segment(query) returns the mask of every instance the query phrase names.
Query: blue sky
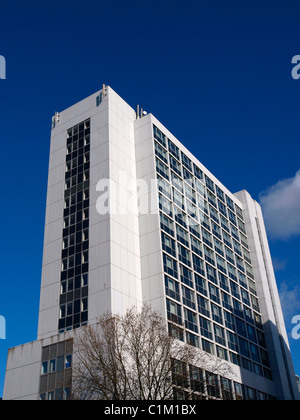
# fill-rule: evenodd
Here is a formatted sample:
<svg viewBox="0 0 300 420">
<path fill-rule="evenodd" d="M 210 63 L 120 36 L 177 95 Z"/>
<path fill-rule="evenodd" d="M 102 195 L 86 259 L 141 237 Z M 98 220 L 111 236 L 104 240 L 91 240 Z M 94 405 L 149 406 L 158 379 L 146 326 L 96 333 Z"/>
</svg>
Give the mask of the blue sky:
<svg viewBox="0 0 300 420">
<path fill-rule="evenodd" d="M 291 78 L 292 56 L 300 54 L 299 29 L 300 5 L 298 1 L 256 0 L 252 1 L 194 0 L 154 0 L 150 2 L 111 0 L 10 1 L 2 0 L 0 19 L 0 54 L 7 59 L 7 80 L 0 80 L 0 118 L 2 201 L 0 210 L 2 223 L 0 301 L 0 314 L 7 320 L 7 340 L 0 340 L 0 393 L 1 397 L 8 348 L 34 340 L 37 334 L 38 312 L 46 196 L 51 117 L 55 111 L 60 111 L 98 90 L 104 82 L 108 84 L 133 107 L 139 104 L 154 115 L 199 158 L 202 163 L 233 192 L 246 189 L 264 205 L 279 288 L 282 295 L 287 328 L 290 333 L 292 315 L 300 314 L 299 221 L 299 187 L 297 173 L 300 169 L 299 152 L 300 81 Z M 300 341 L 290 339 L 295 369 L 300 374 Z M 291 198 L 287 208 L 277 207 L 282 193 Z M 281 222 L 281 230 L 276 225 L 277 215 Z"/>
</svg>

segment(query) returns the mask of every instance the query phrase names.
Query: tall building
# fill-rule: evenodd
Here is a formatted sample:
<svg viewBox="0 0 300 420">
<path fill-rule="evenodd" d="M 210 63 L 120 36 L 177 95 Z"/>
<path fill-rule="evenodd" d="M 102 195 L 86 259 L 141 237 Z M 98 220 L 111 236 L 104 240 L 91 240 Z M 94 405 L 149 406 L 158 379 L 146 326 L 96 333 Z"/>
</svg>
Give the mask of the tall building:
<svg viewBox="0 0 300 420">
<path fill-rule="evenodd" d="M 123 314 L 133 306 L 140 308 L 146 302 L 162 315 L 171 334 L 215 358 L 226 361 L 233 373 L 229 379 L 215 374 L 204 391 L 204 397 L 243 399 L 298 399 L 299 395 L 266 234 L 260 206 L 245 190 L 232 195 L 152 114 L 134 110 L 109 87 L 104 86 L 102 90 L 53 117 L 52 128 L 38 334 L 36 341 L 9 350 L 3 399 L 66 399 L 70 394 L 72 382 L 72 336 L 74 329 L 94 324 L 103 313 Z"/>
</svg>

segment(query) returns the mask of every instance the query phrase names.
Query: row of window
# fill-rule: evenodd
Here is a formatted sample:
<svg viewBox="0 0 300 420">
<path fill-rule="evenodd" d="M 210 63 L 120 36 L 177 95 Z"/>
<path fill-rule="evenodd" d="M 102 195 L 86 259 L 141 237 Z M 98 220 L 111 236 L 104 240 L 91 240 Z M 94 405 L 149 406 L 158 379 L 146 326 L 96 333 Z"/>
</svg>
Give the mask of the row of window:
<svg viewBox="0 0 300 420">
<path fill-rule="evenodd" d="M 220 257 L 218 248 L 219 244 L 216 248 L 209 248 L 206 243 L 202 248 L 202 243 L 191 235 L 191 247 L 189 244 L 188 234 L 176 225 L 177 235 L 178 242 L 163 232 L 161 235 L 163 252 L 164 251 L 170 255 L 170 260 L 174 258 L 190 268 L 193 267 L 195 271 L 201 275 L 205 275 L 205 261 L 215 268 L 209 267 L 207 269 L 210 273 L 216 273 L 216 268 L 226 276 L 230 278 L 230 282 L 234 285 L 234 282 L 239 283 L 247 290 L 251 288 L 256 295 L 255 281 L 254 283 L 251 279 L 247 279 L 245 270 L 242 259 L 228 249 L 226 257 L 226 260 Z M 173 265 L 176 272 L 176 260 L 174 263 L 171 261 L 166 257 L 168 265 L 171 270 Z M 249 301 L 249 293 L 243 290 L 243 297 Z M 183 238 L 183 232 L 186 236 Z M 204 242 L 206 240 L 203 236 Z M 239 268 L 237 271 L 235 267 Z"/>
<path fill-rule="evenodd" d="M 244 321 L 211 302 L 210 303 L 199 295 L 197 295 L 197 306 L 198 314 L 188 308 L 184 307 L 167 298 L 167 312 L 169 320 L 188 329 L 196 334 L 200 334 L 213 341 L 217 336 L 221 339 L 216 341 L 220 344 L 233 350 L 238 352 L 238 348 L 237 343 L 238 339 L 247 340 L 247 345 L 244 352 L 240 352 L 246 357 L 250 357 L 249 345 L 260 346 L 266 347 L 264 333 L 253 326 Z M 268 358 L 263 352 L 262 362 L 267 366 L 269 366 Z M 251 358 L 260 364 L 260 358 L 255 356 Z M 252 351 L 253 355 L 258 353 L 253 347 Z M 231 330 L 227 331 L 224 326 Z M 216 322 L 220 325 L 215 325 Z M 194 310 L 196 311 L 196 306 Z"/>
<path fill-rule="evenodd" d="M 269 367 L 268 352 L 239 337 L 236 339 L 232 337 L 231 332 L 227 331 L 228 337 L 228 345 L 229 349 L 222 347 L 223 342 L 225 338 L 219 326 L 214 324 L 216 338 L 215 336 L 216 343 L 208 340 L 213 337 L 206 338 L 211 332 L 211 330 L 206 328 L 205 320 L 201 321 L 201 328 L 200 337 L 191 332 L 179 327 L 173 324 L 173 318 L 169 317 L 170 322 L 169 325 L 169 333 L 175 338 L 184 341 L 184 336 L 187 343 L 208 353 L 226 361 L 228 361 L 236 365 L 265 378 L 272 380 L 272 373 Z M 246 348 L 247 352 L 245 357 L 242 355 Z M 230 349 L 234 346 L 234 350 Z M 241 346 L 240 351 L 238 346 Z M 262 363 L 260 359 L 264 360 Z M 236 352 L 241 351 L 241 353 Z M 252 352 L 252 357 L 250 352 Z"/>
<path fill-rule="evenodd" d="M 79 124 L 67 130 L 67 137 L 68 141 L 70 138 L 72 141 L 77 140 L 76 136 L 80 137 L 90 134 L 90 119 L 87 119 Z"/>
<path fill-rule="evenodd" d="M 181 269 L 180 283 L 169 276 L 171 271 L 165 268 L 168 275 L 165 278 L 166 295 L 173 300 L 167 299 L 167 307 L 168 319 L 173 322 L 182 326 L 191 331 L 188 341 L 199 348 L 199 338 L 192 334 L 200 335 L 239 353 L 243 356 L 253 359 L 257 363 L 262 363 L 269 367 L 268 357 L 265 350 L 261 349 L 262 355 L 260 358 L 258 344 L 265 347 L 264 333 L 256 328 L 262 329 L 261 317 L 257 312 L 252 312 L 251 308 L 243 304 L 233 297 L 234 293 L 237 293 L 237 285 L 231 282 L 231 290 L 235 290 L 231 295 L 220 289 L 205 278 L 194 273 L 195 283 L 195 288 L 193 283 L 192 272 L 180 265 Z M 218 349 L 219 356 L 228 360 L 228 353 L 222 349 Z M 225 332 L 224 325 L 232 331 Z M 247 294 L 246 304 L 250 304 Z M 254 307 L 259 304 L 255 301 Z M 254 342 L 250 344 L 247 340 Z M 171 275 L 176 274 L 172 271 Z M 198 319 L 197 311 L 200 316 Z M 221 324 L 218 326 L 213 323 Z M 210 348 L 209 352 L 213 352 Z M 226 342 L 227 339 L 231 341 Z"/>
<path fill-rule="evenodd" d="M 270 377 L 268 354 L 265 348 L 264 334 L 262 330 L 260 311 L 255 284 L 253 271 L 244 222 L 242 209 L 233 202 L 229 197 L 159 130 L 154 125 L 155 149 L 161 223 L 161 238 L 165 276 L 165 283 L 167 299 L 167 309 L 169 321 L 176 324 L 172 326 L 182 340 L 185 334 L 186 341 L 197 347 L 201 346 L 206 351 L 237 364 L 266 377 Z"/>
<path fill-rule="evenodd" d="M 200 169 L 169 139 L 155 126 L 153 126 L 154 138 L 156 139 L 155 146 L 156 155 L 179 175 L 186 179 L 190 179 L 195 181 L 201 181 L 207 188 L 211 192 L 228 207 L 229 210 L 234 213 L 243 221 L 243 213 L 241 208 L 235 204 L 231 198 L 226 194 Z"/>
<path fill-rule="evenodd" d="M 211 233 L 213 233 L 216 239 L 223 241 L 231 249 L 234 247 L 235 252 L 241 257 L 245 255 L 249 264 L 251 264 L 251 257 L 248 249 L 242 247 L 238 230 L 231 224 L 229 224 L 223 217 L 225 223 L 221 222 L 210 214 L 210 218 L 200 211 L 199 211 L 197 205 L 193 206 L 190 212 L 188 208 L 186 214 L 182 208 L 176 207 L 181 204 L 175 199 L 167 199 L 161 192 L 159 195 L 159 208 L 168 216 L 175 219 L 186 229 L 193 229 L 194 233 L 199 238 L 201 234 L 201 230 L 209 237 L 207 242 L 212 244 L 212 237 Z"/>
<path fill-rule="evenodd" d="M 221 291 L 212 284 L 208 282 L 202 277 L 195 275 L 196 283 L 196 288 L 191 290 L 187 284 L 181 281 L 181 291 L 180 288 L 180 284 L 176 281 L 168 276 L 165 276 L 165 283 L 166 295 L 177 302 L 176 303 L 182 304 L 195 311 L 196 311 L 198 307 L 198 312 L 209 318 L 211 318 L 209 306 L 210 302 L 214 306 L 218 307 L 222 305 L 225 310 L 256 327 L 262 329 L 261 316 L 257 313 L 252 311 L 250 307 L 243 305 L 239 302 L 223 291 Z"/>
<path fill-rule="evenodd" d="M 188 364 L 174 360 L 172 362 L 174 390 L 174 398 L 180 400 L 216 399 L 227 400 L 275 400 L 275 398 L 270 395 L 253 388 L 248 387 L 224 377 L 219 374 L 210 372 L 191 365 L 187 366 Z"/>
<path fill-rule="evenodd" d="M 71 387 L 66 387 L 64 388 L 60 388 L 53 391 L 48 392 L 44 393 L 41 393 L 39 397 L 39 400 L 43 401 L 47 400 L 50 401 L 52 400 L 57 401 L 66 400 L 70 400 L 71 396 Z"/>
<path fill-rule="evenodd" d="M 65 369 L 70 369 L 72 366 L 72 354 L 68 354 L 70 355 L 61 356 L 47 361 L 42 362 L 41 373 L 41 375 L 45 375 L 50 373 L 59 372 L 60 372 Z"/>
<path fill-rule="evenodd" d="M 179 279 L 187 286 L 207 296 L 209 291 L 211 299 L 220 304 L 220 294 L 219 285 L 222 289 L 222 296 L 224 301 L 228 307 L 227 309 L 234 308 L 238 311 L 241 303 L 253 308 L 255 311 L 260 312 L 258 297 L 243 288 L 247 287 L 246 278 L 241 278 L 240 283 L 243 287 L 238 284 L 238 278 L 229 271 L 229 278 L 218 268 L 218 270 L 212 266 L 210 261 L 205 263 L 200 257 L 192 253 L 192 263 L 187 258 L 186 254 L 179 254 L 178 258 L 179 262 L 165 253 L 167 249 L 164 249 L 163 258 L 164 269 L 165 273 L 177 280 Z M 252 290 L 254 290 L 252 285 Z"/>
<path fill-rule="evenodd" d="M 193 210 L 193 205 L 197 205 L 206 215 L 209 215 L 219 223 L 221 223 L 228 227 L 229 226 L 229 222 L 237 228 L 239 228 L 242 233 L 245 234 L 245 229 L 244 222 L 241 220 L 230 210 L 212 193 L 202 184 L 200 182 L 193 184 L 190 179 L 185 179 L 184 182 L 173 173 L 171 169 L 169 173 L 169 168 L 165 165 L 156 157 L 156 171 L 159 176 L 159 187 L 169 199 L 173 196 L 173 199 L 177 201 L 179 206 L 183 211 L 186 209 L 190 209 L 191 214 Z M 184 197 L 189 200 L 184 201 Z"/>
<path fill-rule="evenodd" d="M 73 348 L 73 340 L 67 340 L 58 343 L 43 347 L 42 350 L 41 369 L 39 390 L 40 394 L 40 400 L 65 400 L 70 399 L 71 393 L 72 376 Z"/>
<path fill-rule="evenodd" d="M 88 278 L 89 256 L 89 199 L 90 193 L 89 189 L 90 179 L 90 119 L 68 129 L 67 140 L 66 167 L 65 180 L 65 201 L 63 234 L 62 253 L 61 286 L 59 318 L 58 328 L 60 333 L 76 328 L 86 324 L 88 319 Z"/>
</svg>

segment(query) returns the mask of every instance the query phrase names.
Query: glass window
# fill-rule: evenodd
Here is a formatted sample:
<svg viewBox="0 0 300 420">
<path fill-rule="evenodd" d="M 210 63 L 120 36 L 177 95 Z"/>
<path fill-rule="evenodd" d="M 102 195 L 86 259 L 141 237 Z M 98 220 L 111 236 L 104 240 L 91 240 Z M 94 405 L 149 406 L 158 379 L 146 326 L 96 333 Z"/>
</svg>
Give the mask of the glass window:
<svg viewBox="0 0 300 420">
<path fill-rule="evenodd" d="M 174 302 L 167 299 L 167 312 L 168 318 L 169 320 L 178 324 L 182 324 L 182 313 L 181 306 L 178 304 Z"/>
<path fill-rule="evenodd" d="M 200 329 L 201 335 L 211 340 L 213 340 L 212 327 L 212 322 L 201 316 L 199 317 L 200 325 Z"/>
<path fill-rule="evenodd" d="M 160 194 L 159 195 L 159 206 L 160 210 L 161 210 L 171 217 L 172 217 L 172 205 L 170 201 L 171 200 L 169 200 Z"/>
<path fill-rule="evenodd" d="M 200 170 L 194 163 L 193 167 L 194 165 L 194 173 L 197 179 L 198 178 L 199 180 L 203 180 L 203 174 L 202 170 Z"/>
<path fill-rule="evenodd" d="M 206 198 L 206 192 L 205 187 L 196 177 L 195 184 L 196 190 L 205 200 Z"/>
<path fill-rule="evenodd" d="M 197 317 L 195 313 L 185 308 L 184 307 L 185 321 L 185 327 L 196 333 L 198 333 L 198 330 Z"/>
<path fill-rule="evenodd" d="M 61 356 L 57 358 L 57 372 L 61 372 L 64 368 L 64 356 Z"/>
<path fill-rule="evenodd" d="M 163 230 L 172 236 L 174 236 L 174 222 L 166 216 L 164 214 L 160 213 L 161 227 Z"/>
<path fill-rule="evenodd" d="M 228 361 L 228 354 L 227 350 L 222 347 L 216 346 L 217 354 L 218 357 L 220 358 Z"/>
<path fill-rule="evenodd" d="M 227 330 L 226 329 L 227 335 L 228 348 L 234 351 L 238 352 L 237 338 L 235 334 Z"/>
<path fill-rule="evenodd" d="M 178 244 L 178 253 L 179 261 L 190 267 L 191 267 L 191 262 L 190 251 L 182 245 Z"/>
<path fill-rule="evenodd" d="M 207 278 L 211 281 L 216 284 L 218 283 L 217 278 L 217 271 L 212 267 L 208 264 L 206 264 Z"/>
<path fill-rule="evenodd" d="M 218 201 L 218 205 L 220 213 L 224 216 L 227 217 L 227 212 L 225 204 L 223 204 L 219 199 Z"/>
<path fill-rule="evenodd" d="M 176 157 L 176 159 L 180 160 L 180 153 L 179 149 L 172 141 L 168 139 L 169 152 L 174 156 Z"/>
<path fill-rule="evenodd" d="M 211 204 L 215 207 L 217 207 L 217 204 L 215 195 L 213 194 L 208 190 L 207 195 L 208 200 L 210 204 Z"/>
<path fill-rule="evenodd" d="M 237 282 L 237 276 L 236 269 L 233 267 L 228 263 L 227 265 L 228 267 L 228 273 L 230 278 Z"/>
<path fill-rule="evenodd" d="M 234 204 L 233 200 L 231 199 L 226 195 L 226 201 L 227 205 L 231 211 L 232 209 L 233 213 L 235 211 Z"/>
<path fill-rule="evenodd" d="M 234 382 L 234 386 L 235 392 L 236 400 L 242 400 L 244 399 L 243 394 L 243 388 L 241 384 Z"/>
<path fill-rule="evenodd" d="M 224 246 L 217 238 L 213 237 L 214 243 L 214 247 L 216 252 L 217 252 L 224 257 Z"/>
<path fill-rule="evenodd" d="M 215 192 L 214 182 L 206 175 L 205 174 L 205 179 L 207 188 L 209 188 L 214 194 Z"/>
<path fill-rule="evenodd" d="M 224 193 L 216 184 L 216 191 L 218 198 L 222 200 L 224 202 L 225 202 Z"/>
<path fill-rule="evenodd" d="M 183 186 L 183 182 L 172 170 L 171 173 L 171 182 L 173 186 L 179 190 L 182 194 L 184 193 Z"/>
<path fill-rule="evenodd" d="M 231 281 L 230 282 L 231 292 L 232 296 L 237 297 L 235 298 L 240 299 L 239 287 L 235 282 Z"/>
<path fill-rule="evenodd" d="M 241 295 L 243 303 L 244 303 L 249 306 L 250 306 L 250 301 L 248 292 L 242 288 L 240 288 L 241 292 Z"/>
<path fill-rule="evenodd" d="M 212 248 L 213 248 L 212 237 L 212 236 L 207 230 L 202 227 L 201 230 L 202 234 L 202 238 L 203 242 Z"/>
<path fill-rule="evenodd" d="M 226 264 L 225 260 L 217 255 L 216 256 L 217 264 L 217 268 L 225 274 L 227 274 L 227 271 Z"/>
<path fill-rule="evenodd" d="M 173 188 L 173 200 L 176 205 L 181 209 L 184 210 L 185 208 L 184 199 L 183 195 L 179 193 L 176 189 Z"/>
<path fill-rule="evenodd" d="M 172 198 L 171 193 L 171 189 L 170 185 L 166 180 L 162 178 L 158 175 L 157 176 L 157 182 L 158 190 L 163 194 L 169 199 L 171 199 Z"/>
<path fill-rule="evenodd" d="M 72 366 L 72 355 L 66 355 L 65 358 L 65 369 L 71 368 Z"/>
<path fill-rule="evenodd" d="M 226 328 L 228 328 L 234 331 L 235 329 L 234 322 L 234 318 L 232 314 L 226 311 L 224 311 L 224 316 Z"/>
<path fill-rule="evenodd" d="M 162 160 L 166 163 L 168 164 L 168 154 L 166 150 L 158 143 L 155 140 L 155 154 Z"/>
<path fill-rule="evenodd" d="M 163 254 L 164 267 L 164 271 L 168 274 L 176 278 L 178 277 L 177 266 L 177 261 L 170 257 L 165 254 Z"/>
<path fill-rule="evenodd" d="M 203 256 L 202 251 L 202 246 L 200 241 L 191 235 L 190 240 L 191 238 L 191 245 L 192 251 L 199 255 L 201 257 Z"/>
<path fill-rule="evenodd" d="M 171 156 L 169 157 L 170 161 L 170 167 L 175 173 L 181 177 L 182 175 L 181 164 L 175 159 Z"/>
<path fill-rule="evenodd" d="M 167 147 L 166 140 L 166 136 L 155 126 L 153 126 L 154 135 L 155 139 L 157 139 L 165 148 Z"/>
<path fill-rule="evenodd" d="M 202 345 L 203 351 L 204 351 L 213 355 L 215 354 L 214 346 L 213 343 L 212 343 L 208 341 L 203 338 L 202 339 Z"/>
<path fill-rule="evenodd" d="M 238 337 L 240 352 L 243 356 L 248 357 L 250 357 L 249 346 L 248 342 L 242 338 L 240 337 Z"/>
<path fill-rule="evenodd" d="M 198 311 L 198 312 L 207 317 L 210 318 L 209 300 L 208 302 L 208 300 L 199 295 L 197 295 Z"/>
<path fill-rule="evenodd" d="M 184 286 L 182 286 L 182 300 L 183 304 L 190 307 L 191 309 L 196 310 L 195 295 L 191 290 Z"/>
<path fill-rule="evenodd" d="M 48 373 L 48 361 L 46 361 L 42 363 L 42 367 L 41 374 L 44 375 Z"/>
<path fill-rule="evenodd" d="M 204 264 L 203 260 L 196 256 L 197 255 L 192 254 L 193 262 L 193 267 L 195 271 L 199 274 L 203 276 L 205 276 Z"/>
<path fill-rule="evenodd" d="M 192 171 L 192 163 L 190 159 L 182 152 L 181 151 L 182 163 L 191 173 Z"/>
<path fill-rule="evenodd" d="M 211 250 L 206 246 L 204 246 L 204 252 L 205 260 L 211 264 L 215 266 L 215 263 L 214 252 Z"/>
<path fill-rule="evenodd" d="M 156 169 L 157 173 L 168 180 L 169 180 L 169 171 L 168 167 L 164 164 L 158 159 L 156 157 Z"/>
<path fill-rule="evenodd" d="M 251 343 L 250 344 L 251 357 L 255 362 L 260 363 L 260 358 L 259 351 L 257 346 Z"/>
<path fill-rule="evenodd" d="M 226 378 L 221 377 L 221 382 L 222 396 L 223 400 L 233 400 L 232 384 L 230 380 Z"/>
<path fill-rule="evenodd" d="M 199 338 L 195 335 L 190 332 L 186 331 L 186 340 L 187 344 L 191 345 L 197 348 L 199 348 L 200 347 Z"/>
<path fill-rule="evenodd" d="M 188 286 L 192 288 L 193 288 L 193 286 L 192 271 L 185 267 L 180 264 L 180 272 L 181 282 L 182 282 Z"/>
<path fill-rule="evenodd" d="M 207 390 L 208 395 L 214 397 L 219 397 L 219 391 L 218 380 L 218 376 L 215 374 L 208 372 L 206 372 L 206 376 Z"/>
<path fill-rule="evenodd" d="M 56 359 L 52 359 L 51 361 L 50 359 L 50 368 L 49 372 L 52 373 L 56 371 Z"/>
<path fill-rule="evenodd" d="M 232 211 L 228 210 L 228 214 L 230 222 L 234 224 L 236 227 L 237 225 L 236 218 L 234 213 Z"/>
<path fill-rule="evenodd" d="M 161 235 L 162 239 L 162 247 L 164 251 L 170 254 L 174 257 L 176 258 L 176 253 L 175 242 L 172 238 L 168 236 L 164 233 L 162 231 Z"/>
<path fill-rule="evenodd" d="M 206 280 L 202 277 L 198 275 L 195 272 L 195 282 L 196 290 L 200 293 L 206 296 L 207 296 L 207 284 Z"/>
<path fill-rule="evenodd" d="M 223 319 L 222 312 L 221 308 L 213 303 L 211 303 L 212 317 L 214 321 L 218 323 L 223 324 Z"/>
<path fill-rule="evenodd" d="M 179 286 L 178 282 L 172 279 L 167 276 L 165 276 L 165 282 L 166 292 L 167 296 L 168 296 L 180 302 L 180 297 Z"/>
<path fill-rule="evenodd" d="M 241 320 L 238 318 L 235 319 L 236 323 L 236 329 L 238 334 L 244 337 L 247 337 L 245 322 Z"/>
<path fill-rule="evenodd" d="M 209 287 L 210 299 L 217 303 L 218 304 L 220 304 L 220 300 L 219 289 L 210 283 L 209 282 Z"/>
<path fill-rule="evenodd" d="M 227 277 L 223 274 L 219 272 L 218 273 L 219 280 L 220 284 L 220 287 L 224 290 L 228 292 L 230 292 L 229 286 L 229 282 Z"/>
<path fill-rule="evenodd" d="M 230 310 L 228 311 L 232 311 L 232 307 L 231 296 L 228 294 L 222 291 L 221 292 L 222 300 L 222 304 L 224 308 Z"/>
<path fill-rule="evenodd" d="M 198 200 L 198 207 L 207 215 L 209 214 L 208 205 L 204 198 L 203 198 L 198 195 L 197 194 Z M 202 216 L 200 212 L 200 216 L 202 219 Z"/>
<path fill-rule="evenodd" d="M 215 341 L 219 344 L 223 346 L 226 346 L 225 333 L 224 329 L 221 327 L 215 324 L 214 323 L 214 327 Z"/>
<path fill-rule="evenodd" d="M 177 240 L 186 246 L 189 247 L 189 235 L 187 231 L 180 226 L 178 225 L 176 225 Z"/>
</svg>

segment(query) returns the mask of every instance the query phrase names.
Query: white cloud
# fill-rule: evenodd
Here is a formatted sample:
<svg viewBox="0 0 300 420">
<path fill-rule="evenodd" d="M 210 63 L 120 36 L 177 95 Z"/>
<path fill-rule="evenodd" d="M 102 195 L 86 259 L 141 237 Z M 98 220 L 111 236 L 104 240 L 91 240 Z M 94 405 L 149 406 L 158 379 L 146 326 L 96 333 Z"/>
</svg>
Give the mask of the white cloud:
<svg viewBox="0 0 300 420">
<path fill-rule="evenodd" d="M 287 260 L 283 260 L 276 258 L 272 258 L 274 270 L 276 272 L 282 271 L 286 268 L 287 264 Z"/>
<path fill-rule="evenodd" d="M 291 283 L 286 281 L 281 282 L 279 289 L 279 294 L 283 312 L 287 323 L 291 320 L 292 317 L 296 315 L 300 315 L 300 286 Z"/>
<path fill-rule="evenodd" d="M 270 236 L 275 239 L 288 239 L 292 237 L 300 235 L 300 169 L 296 175 L 292 178 L 282 180 L 264 192 L 260 194 L 260 202 L 263 212 L 267 230 Z"/>
</svg>

